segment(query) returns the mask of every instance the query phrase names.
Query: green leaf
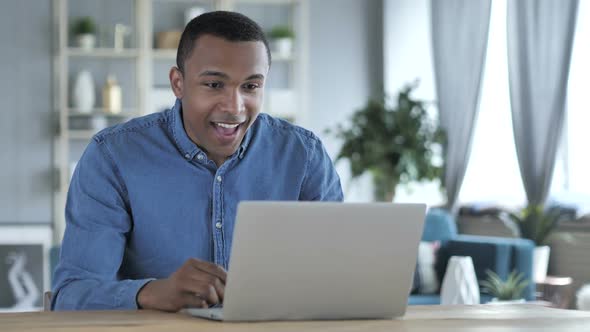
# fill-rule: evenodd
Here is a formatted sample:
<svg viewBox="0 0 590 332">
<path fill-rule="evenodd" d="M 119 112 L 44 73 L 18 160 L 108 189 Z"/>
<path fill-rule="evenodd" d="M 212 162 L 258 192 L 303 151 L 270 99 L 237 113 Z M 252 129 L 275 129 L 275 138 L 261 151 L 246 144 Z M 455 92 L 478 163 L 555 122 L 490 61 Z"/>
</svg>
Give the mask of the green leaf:
<svg viewBox="0 0 590 332">
<path fill-rule="evenodd" d="M 528 285 L 528 280 L 525 279 L 523 274 L 513 270 L 509 275 L 505 282 L 494 272 L 486 269 L 487 279 L 480 282 L 481 285 L 484 291 L 501 300 L 506 300 L 521 299 L 523 292 Z"/>
<path fill-rule="evenodd" d="M 342 140 L 342 146 L 337 156 L 337 160 L 344 159 L 349 159 L 352 178 L 358 177 L 369 170 L 373 175 L 381 174 L 388 179 L 388 183 L 403 184 L 414 181 L 439 179 L 441 184 L 445 166 L 444 157 L 446 150 L 446 134 L 428 114 L 429 103 L 414 98 L 410 95 L 418 85 L 417 81 L 402 88 L 397 95 L 394 106 L 390 106 L 390 98 L 385 96 L 381 98 L 368 100 L 364 107 L 356 111 L 350 118 L 349 126 L 337 125 L 331 133 L 337 138 Z M 433 146 L 441 147 L 443 149 L 433 150 Z"/>
</svg>

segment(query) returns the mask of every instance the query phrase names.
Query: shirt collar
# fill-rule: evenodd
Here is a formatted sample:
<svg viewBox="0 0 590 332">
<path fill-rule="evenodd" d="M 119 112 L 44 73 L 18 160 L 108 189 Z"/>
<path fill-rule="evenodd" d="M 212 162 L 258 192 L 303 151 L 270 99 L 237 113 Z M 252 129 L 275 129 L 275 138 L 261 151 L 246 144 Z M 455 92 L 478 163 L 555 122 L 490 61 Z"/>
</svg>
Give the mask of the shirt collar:
<svg viewBox="0 0 590 332">
<path fill-rule="evenodd" d="M 180 99 L 176 99 L 175 104 L 172 109 L 172 126 L 173 136 L 180 151 L 186 159 L 193 159 L 198 153 L 203 152 L 190 138 L 187 134 L 184 128 L 182 116 L 182 104 Z M 250 143 L 255 127 L 255 122 L 248 130 L 242 141 L 241 145 L 237 152 L 238 157 L 242 159 Z"/>
<path fill-rule="evenodd" d="M 180 99 L 176 99 L 175 104 L 172 109 L 172 126 L 173 136 L 177 146 L 182 154 L 186 159 L 192 159 L 197 154 L 202 151 L 198 146 L 191 141 L 186 132 L 183 125 L 182 112 L 182 105 Z"/>
</svg>

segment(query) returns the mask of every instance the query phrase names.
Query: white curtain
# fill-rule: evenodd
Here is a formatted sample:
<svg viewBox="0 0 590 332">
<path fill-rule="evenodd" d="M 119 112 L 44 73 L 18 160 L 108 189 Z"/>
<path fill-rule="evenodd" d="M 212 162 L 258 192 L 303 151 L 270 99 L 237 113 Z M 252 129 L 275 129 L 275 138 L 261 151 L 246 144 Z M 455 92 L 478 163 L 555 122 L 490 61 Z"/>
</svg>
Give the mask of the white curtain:
<svg viewBox="0 0 590 332">
<path fill-rule="evenodd" d="M 484 65 L 487 46 L 491 4 L 490 0 L 431 0 L 431 19 L 433 54 L 438 107 L 441 125 L 446 131 L 448 139 L 445 158 L 446 166 L 443 180 L 447 195 L 447 204 L 448 208 L 454 208 L 467 166 L 475 120 L 478 112 L 481 81 Z"/>
<path fill-rule="evenodd" d="M 549 190 L 566 110 L 566 94 L 575 24 L 578 4 L 578 0 L 509 0 L 507 16 L 508 59 L 509 69 L 510 95 L 515 143 L 523 182 L 528 201 L 532 204 L 540 204 L 545 202 Z"/>
</svg>

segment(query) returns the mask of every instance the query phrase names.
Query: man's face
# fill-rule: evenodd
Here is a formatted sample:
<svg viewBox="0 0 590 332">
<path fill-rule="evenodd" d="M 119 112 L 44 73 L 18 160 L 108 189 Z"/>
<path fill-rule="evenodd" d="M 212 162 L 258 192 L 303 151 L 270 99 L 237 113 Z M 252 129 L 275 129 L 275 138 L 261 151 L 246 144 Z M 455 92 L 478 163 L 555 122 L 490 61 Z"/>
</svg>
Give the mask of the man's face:
<svg viewBox="0 0 590 332">
<path fill-rule="evenodd" d="M 246 132 L 256 119 L 262 105 L 265 80 L 269 69 L 266 49 L 263 42 L 233 42 L 210 35 L 204 35 L 198 38 L 190 57 L 185 60 L 183 75 L 176 67 L 170 71 L 170 80 L 175 95 L 182 101 L 184 127 L 188 135 L 198 146 L 206 151 L 211 159 L 220 165 L 238 149 Z"/>
</svg>

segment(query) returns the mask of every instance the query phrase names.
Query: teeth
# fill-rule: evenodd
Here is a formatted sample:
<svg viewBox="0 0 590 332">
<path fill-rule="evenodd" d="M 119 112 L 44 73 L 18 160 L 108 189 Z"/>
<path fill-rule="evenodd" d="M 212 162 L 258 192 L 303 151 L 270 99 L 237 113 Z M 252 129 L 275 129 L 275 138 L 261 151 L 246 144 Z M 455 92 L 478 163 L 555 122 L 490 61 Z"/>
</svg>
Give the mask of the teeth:
<svg viewBox="0 0 590 332">
<path fill-rule="evenodd" d="M 220 123 L 216 123 L 216 125 L 221 127 L 226 128 L 232 129 L 237 127 L 238 126 L 240 125 L 238 124 L 232 124 Z"/>
</svg>

